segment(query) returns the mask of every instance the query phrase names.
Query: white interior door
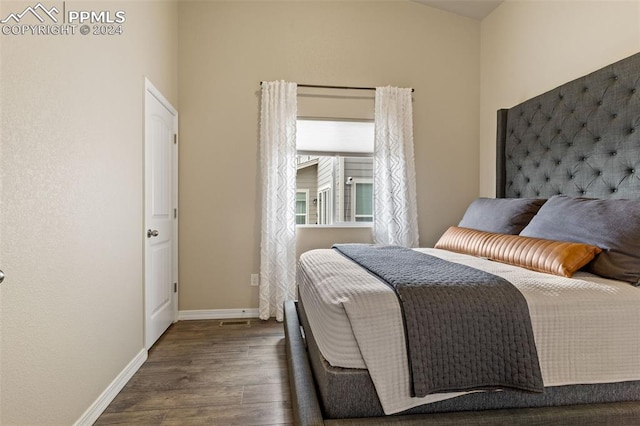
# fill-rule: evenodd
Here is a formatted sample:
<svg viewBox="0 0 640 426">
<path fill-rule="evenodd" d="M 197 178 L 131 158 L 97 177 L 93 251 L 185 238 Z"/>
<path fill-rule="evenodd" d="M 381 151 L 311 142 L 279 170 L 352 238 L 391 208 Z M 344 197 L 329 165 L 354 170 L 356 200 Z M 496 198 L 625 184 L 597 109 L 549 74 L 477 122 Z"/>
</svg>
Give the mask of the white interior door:
<svg viewBox="0 0 640 426">
<path fill-rule="evenodd" d="M 145 91 L 145 227 L 144 231 L 145 245 L 145 345 L 148 350 L 177 317 L 177 112 L 153 85 L 147 79 Z"/>
</svg>

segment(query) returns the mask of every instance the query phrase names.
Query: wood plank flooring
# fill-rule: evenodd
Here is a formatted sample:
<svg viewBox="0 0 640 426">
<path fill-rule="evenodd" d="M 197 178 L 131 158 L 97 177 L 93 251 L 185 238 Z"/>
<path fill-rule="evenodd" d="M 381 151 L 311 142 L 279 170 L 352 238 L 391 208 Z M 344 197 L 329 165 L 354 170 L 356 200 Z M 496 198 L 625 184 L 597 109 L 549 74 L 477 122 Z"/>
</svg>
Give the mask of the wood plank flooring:
<svg viewBox="0 0 640 426">
<path fill-rule="evenodd" d="M 263 321 L 252 319 L 249 327 L 237 325 L 220 326 L 220 320 L 181 321 L 172 325 L 149 352 L 148 359 L 94 424 L 99 425 L 126 424 L 145 425 L 289 425 L 293 422 L 286 367 L 283 325 L 274 320 Z"/>
</svg>

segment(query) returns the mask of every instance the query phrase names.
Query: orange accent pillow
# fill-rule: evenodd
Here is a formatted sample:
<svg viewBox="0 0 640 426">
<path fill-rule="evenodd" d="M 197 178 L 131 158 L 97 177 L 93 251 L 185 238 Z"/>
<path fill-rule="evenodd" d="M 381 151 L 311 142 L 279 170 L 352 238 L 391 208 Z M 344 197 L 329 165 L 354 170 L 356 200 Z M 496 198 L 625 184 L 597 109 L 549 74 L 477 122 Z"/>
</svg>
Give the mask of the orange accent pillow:
<svg viewBox="0 0 640 426">
<path fill-rule="evenodd" d="M 521 267 L 535 271 L 549 273 L 560 276 L 571 277 L 573 273 L 591 261 L 602 250 L 595 246 L 579 243 L 557 241 L 514 235 L 500 234 L 453 226 L 452 225 L 442 236 L 436 244 L 435 248 L 468 254 Z"/>
</svg>

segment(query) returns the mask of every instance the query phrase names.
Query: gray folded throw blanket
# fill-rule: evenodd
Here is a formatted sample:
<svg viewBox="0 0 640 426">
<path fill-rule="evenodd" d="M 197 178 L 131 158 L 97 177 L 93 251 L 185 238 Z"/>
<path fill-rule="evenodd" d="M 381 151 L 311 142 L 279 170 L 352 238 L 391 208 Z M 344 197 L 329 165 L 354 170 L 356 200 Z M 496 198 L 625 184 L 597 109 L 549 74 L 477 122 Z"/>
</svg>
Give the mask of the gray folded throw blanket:
<svg viewBox="0 0 640 426">
<path fill-rule="evenodd" d="M 402 247 L 359 244 L 340 244 L 332 247 L 362 266 L 394 289 L 399 299 L 404 318 L 406 340 L 412 385 L 412 396 L 421 397 L 432 393 L 509 388 L 532 392 L 542 392 L 543 384 L 527 302 L 519 290 L 505 279 L 486 272 Z"/>
</svg>

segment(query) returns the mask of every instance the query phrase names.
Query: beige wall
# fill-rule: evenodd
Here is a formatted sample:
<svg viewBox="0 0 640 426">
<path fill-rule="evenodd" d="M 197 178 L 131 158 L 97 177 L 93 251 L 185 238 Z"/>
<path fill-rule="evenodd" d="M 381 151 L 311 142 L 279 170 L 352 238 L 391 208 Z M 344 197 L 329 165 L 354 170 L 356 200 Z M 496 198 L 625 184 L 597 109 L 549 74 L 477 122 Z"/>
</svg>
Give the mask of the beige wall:
<svg viewBox="0 0 640 426">
<path fill-rule="evenodd" d="M 85 10 L 125 10 L 127 19 L 123 36 L 1 36 L 2 155 L 0 159 L 0 175 L 2 184 L 0 264 L 8 278 L 0 286 L 0 424 L 74 424 L 143 347 L 143 107 L 145 74 L 172 102 L 177 105 L 177 3 L 165 1 L 117 1 L 111 2 L 67 2 L 65 6 Z M 3 2 L 0 11 L 3 17 L 10 12 L 19 12 L 35 2 Z"/>
<path fill-rule="evenodd" d="M 480 125 L 480 195 L 495 196 L 495 145 L 496 111 L 501 108 L 508 108 L 534 96 L 635 53 L 640 50 L 640 1 L 507 1 L 481 22 L 481 86 Z"/>
<path fill-rule="evenodd" d="M 260 240 L 260 193 L 258 139 L 259 103 L 259 82 L 263 80 L 287 80 L 301 83 L 368 86 L 389 85 L 414 88 L 414 127 L 420 235 L 422 245 L 432 245 L 447 226 L 459 220 L 466 207 L 478 192 L 479 22 L 440 11 L 415 3 L 402 1 L 362 2 L 184 2 L 179 3 L 179 106 L 181 123 L 180 172 L 180 310 L 257 307 L 257 289 L 249 287 L 249 275 L 258 271 Z M 324 246 L 339 236 L 360 241 L 370 240 L 370 230 L 303 230 L 298 237 L 298 247 Z"/>
</svg>

